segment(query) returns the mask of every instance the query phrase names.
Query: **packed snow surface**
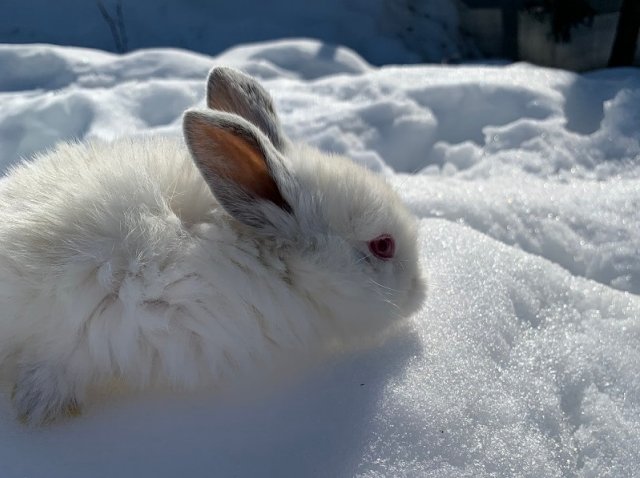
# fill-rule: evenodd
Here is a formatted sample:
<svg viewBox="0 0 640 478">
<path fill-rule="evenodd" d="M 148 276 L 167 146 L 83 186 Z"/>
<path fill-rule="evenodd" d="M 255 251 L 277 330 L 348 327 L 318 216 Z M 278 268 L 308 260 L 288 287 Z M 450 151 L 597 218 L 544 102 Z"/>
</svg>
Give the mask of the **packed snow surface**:
<svg viewBox="0 0 640 478">
<path fill-rule="evenodd" d="M 326 476 L 331 477 L 447 476 L 630 477 L 640 469 L 640 103 L 640 72 L 634 69 L 605 71 L 582 75 L 518 64 L 507 66 L 423 66 L 374 68 L 348 49 L 302 40 L 265 43 L 234 48 L 215 58 L 174 50 L 147 50 L 120 56 L 93 50 L 32 45 L 0 47 L 0 166 L 4 172 L 10 164 L 61 141 L 138 134 L 179 134 L 182 110 L 203 102 L 205 77 L 212 65 L 231 65 L 258 77 L 273 95 L 289 136 L 345 155 L 385 175 L 420 219 L 421 259 L 429 278 L 429 298 L 404 331 L 378 347 L 335 357 L 296 376 L 221 394 L 209 391 L 188 395 L 160 393 L 102 395 L 89 403 L 82 417 L 43 428 L 27 428 L 16 421 L 6 388 L 0 400 L 0 477 Z"/>
</svg>

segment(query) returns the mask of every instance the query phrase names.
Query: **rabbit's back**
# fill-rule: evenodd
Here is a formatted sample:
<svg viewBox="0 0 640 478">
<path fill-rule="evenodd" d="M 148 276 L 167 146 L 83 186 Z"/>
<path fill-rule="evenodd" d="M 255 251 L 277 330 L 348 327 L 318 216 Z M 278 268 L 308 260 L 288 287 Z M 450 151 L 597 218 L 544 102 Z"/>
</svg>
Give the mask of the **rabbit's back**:
<svg viewBox="0 0 640 478">
<path fill-rule="evenodd" d="M 207 220 L 215 208 L 214 198 L 193 165 L 180 141 L 167 138 L 138 138 L 107 143 L 63 144 L 47 154 L 21 164 L 10 171 L 0 192 L 0 215 L 4 218 L 0 228 L 1 256 L 18 259 L 25 273 L 48 274 L 78 259 L 104 259 L 103 255 L 128 245 L 133 253 L 153 246 L 154 241 L 172 240 L 181 235 L 181 230 Z M 171 234 L 167 229 L 177 229 Z"/>
<path fill-rule="evenodd" d="M 0 319 L 0 359 L 18 351 L 26 342 L 55 361 L 57 354 L 81 353 L 82 360 L 66 360 L 79 368 L 74 375 L 95 377 L 97 370 L 105 374 L 119 373 L 140 384 L 149 383 L 156 374 L 183 385 L 194 385 L 224 374 L 226 369 L 265 355 L 265 333 L 284 343 L 290 340 L 264 321 L 258 309 L 271 309 L 285 303 L 297 314 L 295 299 L 274 297 L 274 271 L 260 257 L 265 256 L 250 243 L 239 240 L 240 230 L 219 207 L 179 140 L 157 139 L 123 140 L 108 144 L 68 144 L 10 171 L 0 192 L 0 303 L 4 304 Z M 283 312 L 268 310 L 265 315 L 283 316 Z"/>
<path fill-rule="evenodd" d="M 158 216 L 177 215 L 183 222 L 191 224 L 201 222 L 211 210 L 214 199 L 192 162 L 182 142 L 178 139 L 160 137 L 124 139 L 108 143 L 97 142 L 84 144 L 75 143 L 61 144 L 53 150 L 30 161 L 26 161 L 11 169 L 0 191 L 0 212 L 3 218 L 13 218 L 0 227 L 4 239 L 10 239 L 14 226 L 23 233 L 39 231 L 51 238 L 60 227 L 77 226 L 79 234 L 92 232 L 81 228 L 92 227 L 113 232 L 112 220 L 121 221 L 123 217 L 140 212 Z M 30 243 L 23 235 L 18 243 L 23 246 Z M 65 231 L 64 238 L 69 239 L 69 231 Z"/>
</svg>

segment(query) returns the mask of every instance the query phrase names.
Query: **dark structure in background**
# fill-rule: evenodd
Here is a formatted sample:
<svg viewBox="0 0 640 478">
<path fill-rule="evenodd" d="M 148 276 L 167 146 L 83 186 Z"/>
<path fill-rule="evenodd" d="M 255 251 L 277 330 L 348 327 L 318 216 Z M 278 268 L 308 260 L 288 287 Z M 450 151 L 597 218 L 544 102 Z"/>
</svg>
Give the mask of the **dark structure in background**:
<svg viewBox="0 0 640 478">
<path fill-rule="evenodd" d="M 640 28 L 640 0 L 623 0 L 621 8 L 614 42 L 608 64 L 611 67 L 632 65 L 637 47 L 638 36 Z"/>
<path fill-rule="evenodd" d="M 236 0 L 229 2 L 206 0 L 75 0 L 0 0 L 12 14 L 0 17 L 0 43 L 47 43 L 88 47 L 119 53 L 124 53 L 143 48 L 176 47 L 213 55 L 240 44 L 286 38 L 314 38 L 327 44 L 327 52 L 339 44 L 351 48 L 373 65 L 416 63 L 460 63 L 485 59 L 508 59 L 578 71 L 625 65 L 640 65 L 640 52 L 637 48 L 640 19 L 640 0 L 326 0 L 322 2 L 302 2 L 294 9 L 288 0 L 271 0 L 255 13 L 256 0 Z"/>
<path fill-rule="evenodd" d="M 640 52 L 636 51 L 640 21 L 640 0 L 457 0 L 461 21 L 461 28 L 477 42 L 483 54 L 579 71 L 610 66 L 640 65 Z"/>
<path fill-rule="evenodd" d="M 517 59 L 519 55 L 517 37 L 518 39 L 518 12 L 524 0 L 458 0 L 463 29 L 470 33 L 472 37 L 480 42 L 482 52 L 491 56 L 501 56 L 511 59 Z M 500 30 L 499 39 L 491 38 L 498 29 Z M 488 43 L 495 43 L 495 45 L 488 46 Z M 493 29 L 493 32 L 487 31 Z"/>
</svg>

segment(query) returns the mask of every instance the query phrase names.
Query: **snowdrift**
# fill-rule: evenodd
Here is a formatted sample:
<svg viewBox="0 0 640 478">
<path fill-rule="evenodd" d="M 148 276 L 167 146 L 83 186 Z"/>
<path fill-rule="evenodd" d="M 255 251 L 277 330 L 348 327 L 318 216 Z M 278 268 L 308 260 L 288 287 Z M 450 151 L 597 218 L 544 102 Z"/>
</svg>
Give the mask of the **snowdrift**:
<svg viewBox="0 0 640 478">
<path fill-rule="evenodd" d="M 0 477 L 153 476 L 474 476 L 632 476 L 640 465 L 640 158 L 640 72 L 636 69 L 605 71 L 579 75 L 521 64 L 506 66 L 418 66 L 374 68 L 350 50 L 306 40 L 273 42 L 238 47 L 214 58 L 176 50 L 147 50 L 120 56 L 93 50 L 36 45 L 0 47 L 0 169 L 64 140 L 154 134 L 178 134 L 183 109 L 203 101 L 205 76 L 212 65 L 227 64 L 257 76 L 272 93 L 289 136 L 344 154 L 386 176 L 421 221 L 421 259 L 429 276 L 429 296 L 422 310 L 412 318 L 406 331 L 377 348 L 334 358 L 295 378 L 220 395 L 209 391 L 187 396 L 155 392 L 97 397 L 78 419 L 39 429 L 25 428 L 15 420 L 6 388 L 0 398 Z"/>
<path fill-rule="evenodd" d="M 433 0 L 409 3 L 405 0 L 333 0 L 293 3 L 288 0 L 271 0 L 267 3 L 254 0 L 235 0 L 231 2 L 210 2 L 199 0 L 108 0 L 94 1 L 58 0 L 53 3 L 47 0 L 9 0 L 10 14 L 0 18 L 0 43 L 48 43 L 79 46 L 117 52 L 156 47 L 177 47 L 208 54 L 215 54 L 239 44 L 285 38 L 311 37 L 329 43 L 348 46 L 375 64 L 392 63 L 449 62 L 480 55 L 471 38 L 464 37 L 460 30 L 457 5 L 451 0 Z"/>
</svg>

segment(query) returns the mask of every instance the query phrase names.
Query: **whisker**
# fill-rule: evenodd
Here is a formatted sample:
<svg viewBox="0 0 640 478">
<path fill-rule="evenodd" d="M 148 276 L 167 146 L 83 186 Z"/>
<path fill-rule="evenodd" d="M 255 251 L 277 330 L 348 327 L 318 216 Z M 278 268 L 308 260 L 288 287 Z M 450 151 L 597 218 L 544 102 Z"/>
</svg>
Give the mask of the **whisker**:
<svg viewBox="0 0 640 478">
<path fill-rule="evenodd" d="M 366 260 L 367 260 L 368 257 L 367 256 L 363 256 L 357 260 L 356 263 L 357 264 L 358 264 Z"/>
<path fill-rule="evenodd" d="M 376 285 L 387 290 L 394 292 L 400 292 L 400 290 L 389 287 L 379 283 L 374 280 L 370 278 L 369 279 L 370 281 Z"/>
<path fill-rule="evenodd" d="M 374 289 L 375 293 L 380 297 L 382 301 L 388 304 L 398 311 L 400 311 L 400 307 L 394 302 L 386 295 L 383 293 L 385 292 L 378 289 Z M 379 286 L 381 286 L 380 285 L 371 279 L 369 279 L 371 282 Z"/>
<path fill-rule="evenodd" d="M 406 178 L 400 184 L 398 188 L 398 190 L 402 190 L 402 189 L 408 180 L 414 176 L 419 170 L 424 169 L 425 165 L 420 165 L 422 166 L 417 166 L 414 170 L 409 173 L 401 173 L 406 175 Z"/>
<path fill-rule="evenodd" d="M 438 277 L 442 278 L 457 277 L 469 277 L 469 274 L 459 273 L 429 273 L 430 277 Z"/>
</svg>

